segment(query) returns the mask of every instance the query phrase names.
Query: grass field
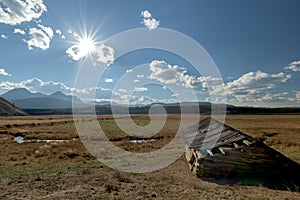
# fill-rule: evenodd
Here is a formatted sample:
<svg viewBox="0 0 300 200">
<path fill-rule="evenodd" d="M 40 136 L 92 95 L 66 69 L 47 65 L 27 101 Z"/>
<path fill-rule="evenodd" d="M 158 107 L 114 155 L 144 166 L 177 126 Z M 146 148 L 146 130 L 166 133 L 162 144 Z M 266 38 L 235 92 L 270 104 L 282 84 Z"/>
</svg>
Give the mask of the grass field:
<svg viewBox="0 0 300 200">
<path fill-rule="evenodd" d="M 23 117 L 0 117 L 0 199 L 143 199 L 147 198 L 152 199 L 249 199 L 300 199 L 300 193 L 287 191 L 272 190 L 259 186 L 246 186 L 240 185 L 228 186 L 205 182 L 190 173 L 189 168 L 183 156 L 166 168 L 154 172 L 141 174 L 125 173 L 114 170 L 100 163 L 86 150 L 77 133 L 72 116 L 27 116 Z M 264 140 L 267 144 L 300 164 L 300 115 L 233 115 L 226 118 L 227 124 L 252 136 Z M 118 128 L 110 115 L 98 116 L 99 123 L 109 138 L 117 145 L 124 149 L 134 152 L 148 152 L 161 148 L 169 142 L 177 132 L 179 121 L 179 115 L 170 115 L 163 129 L 155 136 L 156 140 L 137 144 L 131 143 L 130 138 Z M 17 136 L 22 136 L 26 140 L 65 140 L 62 142 L 27 142 L 19 144 L 12 139 Z M 142 115 L 136 115 L 132 118 L 139 126 L 146 126 L 149 122 L 148 116 Z M 186 123 L 186 127 L 192 124 Z"/>
</svg>

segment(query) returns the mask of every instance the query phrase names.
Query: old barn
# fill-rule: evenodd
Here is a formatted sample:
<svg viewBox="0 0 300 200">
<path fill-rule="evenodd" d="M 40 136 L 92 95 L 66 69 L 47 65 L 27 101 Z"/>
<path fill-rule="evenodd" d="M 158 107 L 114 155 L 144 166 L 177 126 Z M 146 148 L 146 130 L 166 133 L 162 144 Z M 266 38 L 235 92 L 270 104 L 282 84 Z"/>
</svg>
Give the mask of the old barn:
<svg viewBox="0 0 300 200">
<path fill-rule="evenodd" d="M 300 169 L 299 164 L 286 157 L 282 154 L 268 146 L 262 142 L 250 136 L 224 124 L 212 118 L 207 118 L 190 127 L 183 132 L 186 143 L 186 151 L 185 155 L 192 172 L 202 179 L 222 184 L 233 184 L 238 183 L 248 185 L 262 185 L 270 188 L 281 189 L 298 190 L 300 185 Z M 216 143 L 211 148 L 205 148 L 206 144 L 214 140 Z M 217 138 L 213 137 L 220 136 Z"/>
</svg>

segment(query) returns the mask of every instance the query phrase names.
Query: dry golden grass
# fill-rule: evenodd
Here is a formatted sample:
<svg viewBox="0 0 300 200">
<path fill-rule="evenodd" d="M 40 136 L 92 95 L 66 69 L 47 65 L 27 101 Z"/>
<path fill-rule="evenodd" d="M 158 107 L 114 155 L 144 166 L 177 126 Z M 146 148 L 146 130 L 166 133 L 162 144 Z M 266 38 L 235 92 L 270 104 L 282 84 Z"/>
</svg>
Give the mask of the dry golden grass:
<svg viewBox="0 0 300 200">
<path fill-rule="evenodd" d="M 300 199 L 299 193 L 284 191 L 271 190 L 263 187 L 253 187 L 237 185 L 233 186 L 223 186 L 203 181 L 191 174 L 184 158 L 182 157 L 166 168 L 151 173 L 139 174 L 122 173 L 107 167 L 94 159 L 84 147 L 77 133 L 71 116 L 28 116 L 24 117 L 0 117 L 0 199 L 124 199 L 143 199 L 147 198 L 164 199 Z M 266 143 L 300 163 L 300 132 L 300 115 L 262 115 L 254 116 L 240 115 L 238 116 L 227 116 L 226 122 L 233 127 L 258 138 L 270 137 Z M 152 151 L 163 146 L 171 140 L 178 128 L 179 115 L 169 115 L 167 123 L 163 130 L 155 136 L 161 139 L 152 142 L 137 144 L 129 143 L 130 139 L 116 127 L 111 115 L 97 116 L 101 125 L 110 139 L 124 138 L 119 141 L 114 141 L 117 145 L 127 150 L 137 152 Z M 21 135 L 28 139 L 59 139 L 68 140 L 67 142 L 47 143 L 28 143 L 18 144 L 12 140 L 16 135 Z M 134 121 L 143 126 L 150 122 L 148 116 L 140 115 L 134 115 Z M 185 126 L 192 125 L 187 122 Z"/>
<path fill-rule="evenodd" d="M 264 140 L 266 144 L 279 151 L 288 157 L 300 163 L 300 115 L 235 115 L 231 115 L 226 117 L 226 123 L 231 126 L 248 134 L 256 138 L 260 138 Z"/>
</svg>

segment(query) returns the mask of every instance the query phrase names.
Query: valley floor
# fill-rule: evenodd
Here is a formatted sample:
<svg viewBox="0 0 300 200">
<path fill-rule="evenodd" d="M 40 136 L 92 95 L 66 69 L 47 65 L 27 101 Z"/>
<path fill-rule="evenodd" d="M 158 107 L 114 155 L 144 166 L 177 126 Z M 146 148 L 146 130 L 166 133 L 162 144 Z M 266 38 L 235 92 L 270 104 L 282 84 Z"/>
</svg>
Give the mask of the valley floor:
<svg viewBox="0 0 300 200">
<path fill-rule="evenodd" d="M 140 174 L 126 173 L 114 170 L 97 161 L 85 148 L 77 134 L 72 116 L 27 116 L 23 117 L 0 117 L 0 199 L 146 199 L 250 199 L 300 199 L 300 192 L 273 190 L 259 186 L 251 186 L 235 185 L 231 186 L 221 185 L 203 181 L 190 173 L 189 168 L 183 156 L 167 167 L 160 170 L 149 173 Z M 254 137 L 264 139 L 266 143 L 300 164 L 300 115 L 233 115 L 226 118 L 227 124 Z M 157 134 L 157 140 L 140 143 L 131 143 L 129 138 L 121 131 L 117 127 L 111 116 L 107 115 L 98 116 L 100 125 L 114 143 L 124 149 L 135 152 L 148 152 L 160 148 L 169 142 L 177 131 L 179 115 L 170 115 L 162 131 Z M 137 115 L 132 118 L 138 125 L 145 126 L 150 121 L 147 115 Z M 25 142 L 20 144 L 13 140 L 17 135 L 29 141 L 44 140 L 64 140 L 61 142 Z"/>
</svg>

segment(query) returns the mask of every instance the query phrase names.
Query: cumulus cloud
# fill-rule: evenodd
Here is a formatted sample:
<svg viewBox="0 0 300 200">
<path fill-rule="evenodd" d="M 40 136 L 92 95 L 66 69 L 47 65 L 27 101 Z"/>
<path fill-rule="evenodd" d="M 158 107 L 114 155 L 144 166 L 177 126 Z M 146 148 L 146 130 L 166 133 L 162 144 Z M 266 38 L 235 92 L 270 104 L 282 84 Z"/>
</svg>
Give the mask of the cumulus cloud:
<svg viewBox="0 0 300 200">
<path fill-rule="evenodd" d="M 27 33 L 25 31 L 21 29 L 15 28 L 13 32 L 15 34 L 19 34 L 24 35 Z"/>
<path fill-rule="evenodd" d="M 117 91 L 113 91 L 108 88 L 97 87 L 81 88 L 76 88 L 70 87 L 60 82 L 48 81 L 44 81 L 38 78 L 29 79 L 19 82 L 11 82 L 7 81 L 3 82 L 0 82 L 0 95 L 10 90 L 17 88 L 24 88 L 32 92 L 39 92 L 45 94 L 51 94 L 55 92 L 59 91 L 65 94 L 72 95 L 76 96 L 85 102 L 98 101 L 113 101 L 117 103 L 127 103 L 131 99 L 136 99 L 136 97 L 125 93 L 128 92 L 124 89 L 120 89 Z"/>
<path fill-rule="evenodd" d="M 23 22 L 29 22 L 33 19 L 36 19 L 40 17 L 43 13 L 47 11 L 47 9 L 43 2 L 43 0 L 25 0 L 27 1 L 21 0 L 0 0 L 0 23 L 8 24 L 10 25 L 14 25 L 19 24 Z"/>
<path fill-rule="evenodd" d="M 177 65 L 172 66 L 168 64 L 164 61 L 153 60 L 150 64 L 150 71 L 152 72 L 149 77 L 150 79 L 154 79 L 166 84 L 176 83 L 187 71 L 186 72 L 186 68 L 177 66 Z"/>
<path fill-rule="evenodd" d="M 70 87 L 60 82 L 48 81 L 44 81 L 38 78 L 29 79 L 19 82 L 11 82 L 7 81 L 3 82 L 0 82 L 0 95 L 10 90 L 17 88 L 24 88 L 32 92 L 39 92 L 45 94 L 51 94 L 58 91 L 62 92 L 69 95 L 74 95 L 78 97 L 85 102 L 98 101 L 113 101 L 119 103 L 128 103 L 129 100 L 134 100 L 138 98 L 128 94 L 126 94 L 126 89 L 120 89 L 117 91 L 113 91 L 108 88 L 97 87 L 83 88 L 76 88 Z"/>
<path fill-rule="evenodd" d="M 151 97 L 152 96 L 140 96 L 142 97 L 137 97 L 133 99 L 132 99 L 131 103 L 132 105 L 137 104 L 141 105 L 139 104 L 147 105 L 155 103 L 176 103 L 179 101 L 175 98 L 159 99 Z"/>
<path fill-rule="evenodd" d="M 281 72 L 276 74 L 270 74 L 260 71 L 255 72 L 250 72 L 245 74 L 239 78 L 233 81 L 226 83 L 223 88 L 217 86 L 212 89 L 212 94 L 217 94 L 221 92 L 225 87 L 226 94 L 228 98 L 232 101 L 236 101 L 241 103 L 250 102 L 258 102 L 271 101 L 271 99 L 275 100 L 275 99 L 279 100 L 280 98 L 287 99 L 282 97 L 283 93 L 277 95 L 270 93 L 270 90 L 275 88 L 280 83 L 284 83 L 291 78 L 291 74 L 286 74 Z"/>
<path fill-rule="evenodd" d="M 261 90 L 270 89 L 274 88 L 275 87 L 277 83 L 283 83 L 290 79 L 291 75 L 290 74 L 286 74 L 281 72 L 277 74 L 269 74 L 264 72 L 258 71 L 256 72 L 250 72 L 233 81 L 226 84 L 226 88 L 227 92 L 232 93 L 243 93 L 243 91 Z"/>
<path fill-rule="evenodd" d="M 105 82 L 108 83 L 112 83 L 113 81 L 113 79 L 112 78 L 109 78 L 105 79 Z"/>
<path fill-rule="evenodd" d="M 72 59 L 77 61 L 78 60 L 79 60 L 87 55 L 87 52 L 82 50 L 81 48 L 80 50 L 80 46 L 76 44 L 77 45 L 73 45 L 66 50 L 66 54 Z"/>
<path fill-rule="evenodd" d="M 222 81 L 220 78 L 208 77 L 198 77 L 192 76 L 187 74 L 187 70 L 185 67 L 181 67 L 177 65 L 172 66 L 164 61 L 153 60 L 149 65 L 151 73 L 149 76 L 150 79 L 153 79 L 165 84 L 175 84 L 180 85 L 187 88 L 194 88 L 200 86 L 198 85 L 202 85 L 202 87 L 207 87 L 212 85 L 217 85 L 222 83 Z"/>
<path fill-rule="evenodd" d="M 62 35 L 62 31 L 59 29 L 58 28 L 55 32 L 59 35 Z"/>
<path fill-rule="evenodd" d="M 32 92 L 39 92 L 47 94 L 49 94 L 53 93 L 57 91 L 60 91 L 67 94 L 74 93 L 75 91 L 73 88 L 69 87 L 64 84 L 60 82 L 56 82 L 50 81 L 46 82 L 41 80 L 42 79 L 35 78 L 31 78 L 33 79 L 29 79 L 19 82 L 8 82 L 10 81 L 2 82 L 0 84 L 0 91 L 1 93 L 6 92 L 13 89 L 18 88 L 25 88 Z"/>
<path fill-rule="evenodd" d="M 151 13 L 147 10 L 141 12 L 141 16 L 144 18 L 152 18 L 152 17 Z"/>
<path fill-rule="evenodd" d="M 82 48 L 81 48 L 80 44 L 76 44 L 74 45 L 73 45 L 69 48 L 66 50 L 66 54 L 71 58 L 74 60 L 79 60 L 91 53 L 94 55 L 95 55 L 97 61 L 100 62 L 105 63 L 109 66 L 110 65 L 114 62 L 114 53 L 115 53 L 114 49 L 110 47 L 103 44 L 99 45 L 98 44 L 92 52 L 88 52 L 86 49 Z"/>
<path fill-rule="evenodd" d="M 141 12 L 141 15 L 143 19 L 142 23 L 150 30 L 154 30 L 155 29 L 160 25 L 160 21 L 159 21 L 152 17 L 152 14 L 147 10 L 145 10 Z"/>
<path fill-rule="evenodd" d="M 7 36 L 3 34 L 1 34 L 0 37 L 4 39 L 8 39 L 8 36 Z"/>
<path fill-rule="evenodd" d="M 300 72 L 300 61 L 293 61 L 295 62 L 291 62 L 287 67 L 286 65 L 285 69 L 290 70 L 296 72 Z"/>
<path fill-rule="evenodd" d="M 54 32 L 56 32 L 56 34 L 60 36 L 60 38 L 64 40 L 65 38 L 66 40 L 65 36 L 60 29 L 58 29 Z"/>
<path fill-rule="evenodd" d="M 53 31 L 51 27 L 46 27 L 42 25 L 39 24 L 38 27 L 40 28 L 30 28 L 29 33 L 30 39 L 28 40 L 22 40 L 28 44 L 28 49 L 32 50 L 34 46 L 35 47 L 44 50 L 48 49 L 50 46 L 51 39 L 53 38 Z"/>
<path fill-rule="evenodd" d="M 0 75 L 7 76 L 11 76 L 11 74 L 7 73 L 5 69 L 0 69 Z"/>
<path fill-rule="evenodd" d="M 134 91 L 135 89 L 135 92 L 143 92 L 148 91 L 148 88 L 144 87 L 135 87 Z"/>
<path fill-rule="evenodd" d="M 97 60 L 97 61 L 102 62 L 108 64 L 108 66 L 112 64 L 113 63 L 115 58 L 114 57 L 115 52 L 113 48 L 105 45 L 103 44 L 102 43 L 99 47 L 98 45 L 94 51 L 95 56 L 96 54 Z"/>
</svg>

